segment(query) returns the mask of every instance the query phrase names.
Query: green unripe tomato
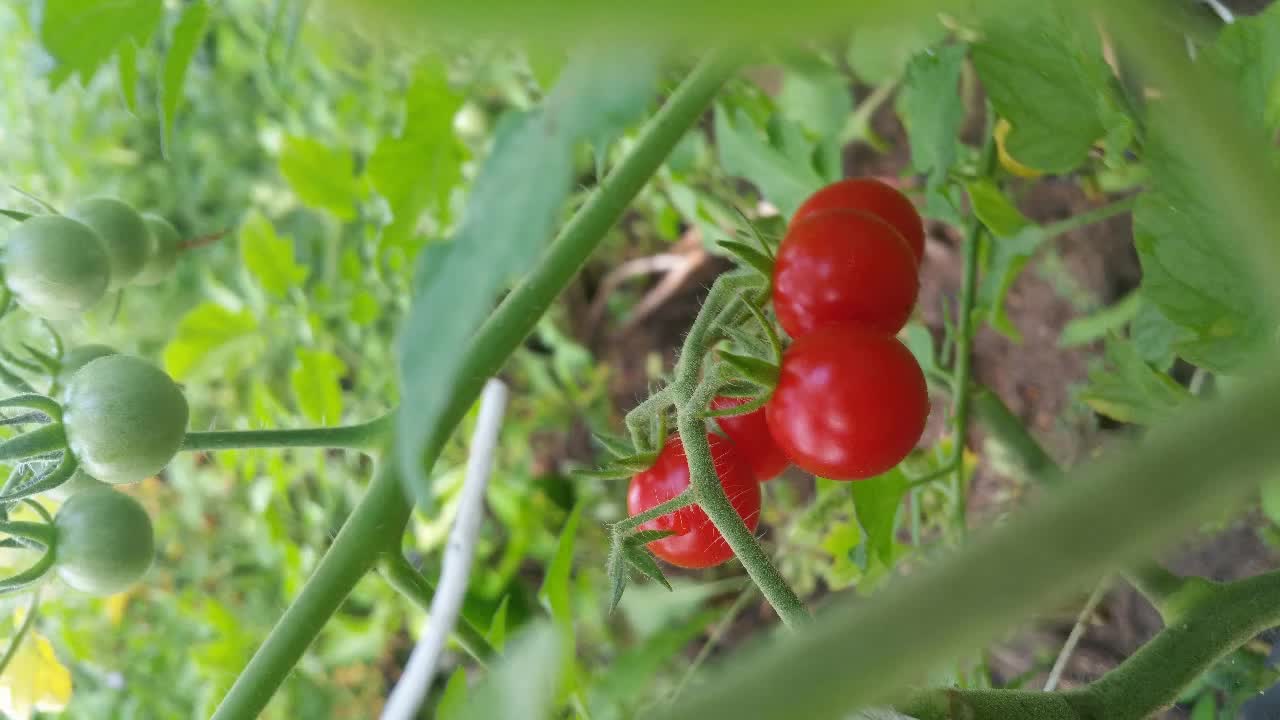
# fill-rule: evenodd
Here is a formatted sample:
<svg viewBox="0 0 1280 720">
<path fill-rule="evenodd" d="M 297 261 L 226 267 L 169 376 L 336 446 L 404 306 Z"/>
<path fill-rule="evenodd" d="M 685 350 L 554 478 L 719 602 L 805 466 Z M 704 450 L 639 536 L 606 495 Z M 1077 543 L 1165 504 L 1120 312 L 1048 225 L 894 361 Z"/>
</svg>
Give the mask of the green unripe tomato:
<svg viewBox="0 0 1280 720">
<path fill-rule="evenodd" d="M 80 221 L 97 231 L 101 237 L 109 259 L 110 271 L 109 289 L 113 290 L 121 288 L 139 274 L 145 265 L 152 242 L 150 232 L 141 215 L 128 204 L 113 198 L 98 197 L 82 201 L 73 206 L 66 212 L 67 216 Z"/>
<path fill-rule="evenodd" d="M 91 361 L 104 356 L 118 354 L 117 350 L 109 346 L 100 344 L 88 344 L 73 348 L 65 353 L 61 360 L 61 367 L 58 374 L 58 380 L 61 385 L 65 385 L 78 370 Z"/>
<path fill-rule="evenodd" d="M 66 584 L 77 590 L 95 595 L 104 596 L 124 591 L 144 577 L 153 562 L 155 552 L 153 527 L 145 509 L 132 497 L 104 486 L 88 489 L 74 495 L 61 507 L 55 517 L 54 568 Z"/>
<path fill-rule="evenodd" d="M 48 215 L 29 218 L 12 230 L 2 248 L 5 282 L 20 304 L 35 316 L 56 320 L 71 318 L 89 309 L 105 295 L 110 279 L 108 257 L 100 235 L 85 224 L 63 216 Z"/>
<path fill-rule="evenodd" d="M 133 278 L 133 283 L 139 285 L 155 285 L 167 279 L 177 263 L 182 241 L 178 232 L 164 217 L 151 213 L 144 213 L 142 217 L 150 232 L 151 244 L 146 261 L 140 273 Z"/>
<path fill-rule="evenodd" d="M 180 388 L 161 370 L 147 361 L 128 355 L 109 355 L 91 361 L 72 376 L 64 393 L 63 422 L 70 452 L 89 475 L 105 483 L 120 484 L 140 481 L 157 473 L 167 465 L 182 445 L 189 416 L 188 404 Z"/>
<path fill-rule="evenodd" d="M 73 476 L 54 489 L 44 492 L 43 496 L 57 502 L 65 502 L 72 496 L 90 489 L 108 486 L 87 474 L 81 469 L 77 469 Z"/>
</svg>

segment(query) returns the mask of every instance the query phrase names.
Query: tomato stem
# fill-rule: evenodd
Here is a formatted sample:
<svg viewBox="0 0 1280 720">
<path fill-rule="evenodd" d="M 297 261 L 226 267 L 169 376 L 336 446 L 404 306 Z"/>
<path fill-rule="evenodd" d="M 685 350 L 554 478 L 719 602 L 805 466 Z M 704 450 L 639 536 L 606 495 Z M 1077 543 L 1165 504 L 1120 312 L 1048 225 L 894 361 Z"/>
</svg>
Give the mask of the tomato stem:
<svg viewBox="0 0 1280 720">
<path fill-rule="evenodd" d="M 486 380 L 498 371 L 585 262 L 686 132 L 697 122 L 725 82 L 735 73 L 739 65 L 736 52 L 718 51 L 709 54 L 679 86 L 641 132 L 631 150 L 575 214 L 524 279 L 511 291 L 479 330 L 468 350 L 461 381 L 445 390 L 451 394 L 443 420 L 430 430 L 422 463 L 430 468 L 447 440 L 477 398 Z M 257 717 L 324 624 L 376 560 L 379 552 L 399 543 L 412 511 L 395 462 L 387 461 L 377 475 L 302 590 L 242 672 L 212 718 L 216 720 Z"/>
<path fill-rule="evenodd" d="M 18 650 L 33 626 L 38 612 L 40 601 L 40 595 L 38 590 L 33 592 L 22 624 L 10 641 L 4 655 L 0 659 L 0 676 L 3 676 L 8 666 L 16 656 Z"/>
<path fill-rule="evenodd" d="M 627 518 L 612 525 L 611 529 L 615 536 L 619 536 L 647 522 L 695 503 L 692 485 L 676 496 L 641 513 Z"/>
<path fill-rule="evenodd" d="M 393 429 L 395 415 L 394 411 L 364 423 L 345 426 L 290 429 L 239 430 L 219 431 L 200 431 L 187 433 L 180 450 L 186 451 L 208 451 L 255 448 L 339 448 L 370 452 L 380 448 L 386 441 Z"/>
<path fill-rule="evenodd" d="M 65 451 L 56 467 L 45 475 L 30 483 L 14 489 L 10 489 L 7 482 L 3 492 L 0 496 L 0 504 L 6 507 L 10 504 L 56 488 L 70 479 L 77 469 L 79 464 L 69 451 Z M 45 427 L 56 427 L 61 431 L 61 425 Z"/>
<path fill-rule="evenodd" d="M 424 611 L 429 611 L 435 587 L 428 579 L 413 567 L 406 558 L 397 551 L 388 551 L 379 566 L 380 573 L 390 585 Z M 477 627 L 463 614 L 454 628 L 453 637 L 466 652 L 479 664 L 484 667 L 499 654 Z"/>
<path fill-rule="evenodd" d="M 66 441 L 64 429 L 61 424 L 56 422 L 45 425 L 26 433 L 8 439 L 0 444 L 0 461 L 11 461 L 25 459 L 66 449 Z"/>
</svg>

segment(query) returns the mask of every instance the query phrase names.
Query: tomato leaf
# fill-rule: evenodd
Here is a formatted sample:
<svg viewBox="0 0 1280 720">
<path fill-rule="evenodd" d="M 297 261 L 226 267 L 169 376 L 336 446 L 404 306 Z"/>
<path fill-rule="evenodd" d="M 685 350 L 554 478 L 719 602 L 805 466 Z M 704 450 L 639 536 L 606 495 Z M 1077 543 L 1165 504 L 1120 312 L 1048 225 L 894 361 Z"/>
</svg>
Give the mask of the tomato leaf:
<svg viewBox="0 0 1280 720">
<path fill-rule="evenodd" d="M 137 46 L 132 39 L 126 39 L 120 45 L 117 56 L 117 67 L 118 77 L 122 99 L 130 113 L 137 115 L 138 111 L 137 91 L 138 79 L 137 56 Z"/>
<path fill-rule="evenodd" d="M 401 409 L 398 415 L 399 453 L 406 484 L 420 505 L 429 510 L 434 501 L 423 463 L 429 438 L 451 430 L 438 427 L 447 413 L 450 395 L 441 389 L 455 385 L 462 372 L 468 343 L 487 315 L 500 289 L 528 267 L 551 237 L 573 185 L 573 153 L 579 144 L 613 127 L 625 128 L 642 114 L 652 98 L 656 74 L 654 57 L 649 54 L 612 46 L 606 51 L 583 53 L 565 69 L 551 95 L 534 111 L 510 114 L 499 123 L 490 154 L 479 169 L 463 217 L 449 244 L 437 253 L 422 253 L 409 316 L 400 333 Z M 418 179 L 429 181 L 429 170 Z"/>
<path fill-rule="evenodd" d="M 99 69 L 120 49 L 132 42 L 145 44 L 158 29 L 164 13 L 162 0 L 44 0 L 38 14 L 40 40 L 45 50 L 56 63 L 50 79 L 54 89 L 72 75 L 78 75 L 81 82 L 87 85 Z"/>
<path fill-rule="evenodd" d="M 721 360 L 731 367 L 745 379 L 764 387 L 771 388 L 776 385 L 779 372 L 778 367 L 764 360 L 754 357 L 721 350 L 718 354 Z"/>
<path fill-rule="evenodd" d="M 31 217 L 31 214 L 19 211 L 7 209 L 0 209 L 0 215 L 3 215 L 19 222 L 21 222 Z"/>
<path fill-rule="evenodd" d="M 347 370 L 343 361 L 331 352 L 301 348 L 296 353 L 298 364 L 290 373 L 290 381 L 298 408 L 307 419 L 318 425 L 333 425 L 341 420 L 343 408 L 340 380 Z"/>
<path fill-rule="evenodd" d="M 671 590 L 671 586 L 657 562 L 653 553 L 645 547 L 628 544 L 623 550 L 624 556 L 630 566 L 636 569 L 646 576 Z"/>
<path fill-rule="evenodd" d="M 296 262 L 294 242 L 292 238 L 277 235 L 273 223 L 255 209 L 244 221 L 238 233 L 240 255 L 244 267 L 263 289 L 276 298 L 285 298 L 307 279 L 307 268 Z"/>
<path fill-rule="evenodd" d="M 425 64 L 418 68 L 406 93 L 404 124 L 398 136 L 381 139 L 369 160 L 368 173 L 374 188 L 388 202 L 393 220 L 382 231 L 383 247 L 412 248 L 421 215 L 430 212 L 443 224 L 451 190 L 461 179 L 461 164 L 465 154 L 453 131 L 453 119 L 462 104 L 462 97 L 449 88 L 444 67 L 434 64 Z"/>
<path fill-rule="evenodd" d="M 1010 238 L 1027 228 L 1031 223 L 1013 204 L 1004 192 L 990 179 L 984 178 L 965 184 L 975 215 L 997 238 Z"/>
<path fill-rule="evenodd" d="M 526 718 L 530 720 L 545 720 L 550 717 L 563 681 L 562 664 L 558 661 L 566 650 L 559 641 L 557 633 L 545 623 L 538 623 L 527 628 L 512 640 L 501 661 L 495 664 L 482 682 L 468 693 L 470 697 L 463 709 L 454 716 L 457 720 L 490 720 L 494 718 Z"/>
<path fill-rule="evenodd" d="M 642 547 L 652 542 L 674 535 L 676 533 L 671 530 L 640 530 L 626 537 L 625 543 L 629 546 L 636 547 Z"/>
<path fill-rule="evenodd" d="M 714 121 L 716 144 L 721 164 L 726 173 L 745 178 L 757 186 L 762 194 L 786 216 L 790 216 L 809 195 L 825 184 L 825 180 L 814 168 L 809 160 L 811 149 L 796 149 L 797 141 L 793 139 L 790 143 L 791 154 L 787 153 L 788 146 L 785 140 L 771 140 L 768 135 L 757 128 L 749 115 L 742 108 L 733 113 L 723 105 L 717 105 Z M 787 128 L 787 122 L 777 121 L 776 125 Z"/>
<path fill-rule="evenodd" d="M 505 594 L 494 612 L 485 637 L 495 649 L 501 652 L 505 644 L 507 631 L 507 617 L 510 598 L 510 594 Z"/>
<path fill-rule="evenodd" d="M 740 242 L 728 240 L 719 240 L 716 244 L 747 266 L 757 271 L 766 277 L 771 277 L 774 262 L 760 251 Z"/>
<path fill-rule="evenodd" d="M 364 195 L 362 185 L 356 173 L 355 158 L 350 151 L 338 148 L 332 148 L 314 139 L 287 135 L 284 141 L 279 161 L 280 171 L 300 200 L 305 204 L 328 211 L 340 220 L 349 221 L 355 218 L 357 205 Z"/>
<path fill-rule="evenodd" d="M 1012 126 L 1005 144 L 1009 153 L 1027 165 L 1049 172 L 1065 173 L 1082 164 L 1092 145 L 1106 134 L 1102 108 L 1116 104 L 1109 80 L 1110 72 L 1099 49 L 1096 34 L 1092 27 L 1051 11 L 1003 13 L 983 27 L 984 38 L 972 48 L 972 62 L 997 113 L 1008 120 Z"/>
<path fill-rule="evenodd" d="M 188 378 L 196 368 L 218 359 L 236 359 L 231 368 L 247 367 L 256 361 L 263 344 L 258 325 L 252 314 L 230 310 L 213 303 L 204 303 L 189 311 L 180 322 L 176 333 L 164 350 L 163 358 L 166 371 L 176 380 L 181 381 Z"/>
<path fill-rule="evenodd" d="M 1101 339 L 1110 334 L 1119 332 L 1135 318 L 1143 303 L 1139 292 L 1134 291 L 1119 301 L 1089 315 L 1074 318 L 1064 328 L 1059 338 L 1059 347 L 1074 347 L 1091 343 Z"/>
<path fill-rule="evenodd" d="M 467 701 L 468 691 L 466 667 L 458 667 L 450 676 L 435 708 L 435 717 L 439 720 L 455 720 L 460 717 Z"/>
<path fill-rule="evenodd" d="M 634 703 L 654 681 L 661 669 L 676 658 L 683 649 L 721 615 L 717 610 L 708 609 L 663 627 L 644 638 L 643 642 L 629 648 L 612 659 L 608 667 L 591 686 L 590 717 L 624 718 L 632 715 L 620 709 Z"/>
<path fill-rule="evenodd" d="M 579 503 L 569 515 L 561 531 L 557 548 L 552 560 L 547 569 L 538 597 L 551 616 L 561 647 L 566 652 L 561 661 L 565 676 L 573 681 L 576 666 L 573 650 L 576 636 L 574 598 L 572 591 L 572 576 L 574 551 L 583 505 Z"/>
<path fill-rule="evenodd" d="M 593 433 L 592 436 L 597 443 L 612 455 L 617 458 L 623 458 L 635 455 L 635 450 L 628 441 L 605 434 L 601 433 Z"/>
<path fill-rule="evenodd" d="M 907 65 L 898 103 L 898 109 L 907 130 L 912 164 L 917 171 L 929 175 L 931 184 L 943 179 L 957 160 L 957 140 L 964 117 L 965 108 L 960 93 L 960 76 L 968 48 L 961 43 L 919 53 Z"/>
<path fill-rule="evenodd" d="M 862 546 L 866 548 L 867 556 L 877 558 L 883 567 L 892 566 L 895 541 L 894 537 L 899 506 L 909 487 L 909 480 L 900 468 L 896 468 L 884 474 L 867 480 L 851 483 L 850 489 L 854 505 L 855 516 L 865 536 Z"/>
<path fill-rule="evenodd" d="M 1167 418 L 1194 398 L 1188 391 L 1168 376 L 1153 369 L 1144 361 L 1132 343 L 1116 336 L 1107 339 L 1105 356 L 1106 367 L 1090 373 L 1088 384 L 1079 397 L 1096 411 L 1117 421 L 1140 424 L 1152 424 Z"/>
<path fill-rule="evenodd" d="M 182 101 L 185 76 L 198 48 L 209 18 L 209 5 L 203 0 L 197 0 L 185 6 L 173 32 L 163 66 L 160 92 L 162 117 L 161 145 L 164 156 L 170 157 L 171 132 L 175 116 Z"/>
<path fill-rule="evenodd" d="M 796 54 L 788 60 L 777 102 L 782 114 L 814 137 L 824 138 L 838 135 L 853 109 L 852 99 L 849 92 L 849 78 L 835 67 L 812 54 L 804 55 Z"/>
</svg>

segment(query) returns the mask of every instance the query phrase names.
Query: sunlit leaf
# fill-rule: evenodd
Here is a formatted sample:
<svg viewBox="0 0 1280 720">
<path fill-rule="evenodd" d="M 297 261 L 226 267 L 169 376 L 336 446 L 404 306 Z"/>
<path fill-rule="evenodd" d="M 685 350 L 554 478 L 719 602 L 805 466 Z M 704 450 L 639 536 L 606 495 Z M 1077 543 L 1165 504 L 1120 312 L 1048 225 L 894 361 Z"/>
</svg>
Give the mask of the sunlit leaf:
<svg viewBox="0 0 1280 720">
<path fill-rule="evenodd" d="M 290 381 L 298 408 L 307 419 L 318 425 L 333 425 L 341 419 L 343 406 L 340 380 L 347 370 L 342 360 L 330 352 L 301 348 L 296 353 L 298 364 L 290 373 Z"/>
<path fill-rule="evenodd" d="M 330 147 L 312 138 L 287 136 L 282 148 L 279 163 L 281 173 L 289 183 L 295 194 L 306 204 L 329 211 L 342 221 L 354 219 L 356 207 L 363 194 L 355 167 L 355 159 L 350 151 L 339 148 Z"/>
<path fill-rule="evenodd" d="M 261 338 L 255 338 L 258 328 L 255 318 L 248 312 L 235 312 L 213 303 L 203 303 L 186 314 L 181 321 L 175 334 L 166 347 L 163 354 L 164 364 L 168 373 L 179 381 L 185 380 L 195 368 L 234 346 L 240 350 L 240 358 L 252 362 L 253 352 L 246 356 L 243 351 L 258 348 L 261 344 Z"/>
<path fill-rule="evenodd" d="M 252 211 L 244 221 L 239 232 L 239 245 L 241 258 L 245 268 L 261 287 L 278 298 L 283 298 L 296 289 L 307 278 L 307 269 L 296 261 L 294 243 L 291 238 L 277 235 L 271 221 L 257 211 Z"/>
<path fill-rule="evenodd" d="M 910 483 L 900 468 L 895 468 L 877 477 L 850 484 L 856 518 L 865 535 L 865 547 L 868 556 L 877 558 L 885 568 L 891 566 L 894 548 L 894 536 L 899 507 Z"/>
<path fill-rule="evenodd" d="M 1107 366 L 1090 374 L 1088 384 L 1081 394 L 1081 399 L 1098 412 L 1118 421 L 1141 424 L 1152 424 L 1168 417 L 1193 399 L 1192 395 L 1168 376 L 1153 369 L 1143 361 L 1133 344 L 1118 337 L 1110 337 L 1107 342 L 1105 359 Z"/>
<path fill-rule="evenodd" d="M 171 143 L 171 133 L 175 117 L 184 96 L 184 86 L 186 74 L 202 39 L 210 14 L 209 5 L 203 0 L 196 0 L 184 6 L 178 22 L 174 27 L 162 70 L 160 97 L 162 120 L 162 147 L 167 157 Z"/>
<path fill-rule="evenodd" d="M 78 75 L 82 83 L 87 84 L 101 67 L 121 48 L 129 43 L 146 44 L 156 31 L 163 16 L 163 0 L 45 0 L 38 15 L 40 40 L 45 50 L 57 63 L 52 78 L 55 86 L 71 75 Z"/>
<path fill-rule="evenodd" d="M 0 676 L 0 710 L 11 720 L 30 720 L 35 712 L 58 713 L 64 710 L 71 697 L 72 687 L 71 672 L 58 659 L 49 640 L 37 632 L 29 632 L 13 658 Z M 8 642 L 0 640 L 6 648 Z"/>
<path fill-rule="evenodd" d="M 960 75 L 968 48 L 958 43 L 918 54 L 908 64 L 900 92 L 899 109 L 907 129 L 912 164 L 917 171 L 929 175 L 932 182 L 944 177 L 956 160 L 959 131 L 963 123 L 965 109 L 960 93 Z"/>
</svg>

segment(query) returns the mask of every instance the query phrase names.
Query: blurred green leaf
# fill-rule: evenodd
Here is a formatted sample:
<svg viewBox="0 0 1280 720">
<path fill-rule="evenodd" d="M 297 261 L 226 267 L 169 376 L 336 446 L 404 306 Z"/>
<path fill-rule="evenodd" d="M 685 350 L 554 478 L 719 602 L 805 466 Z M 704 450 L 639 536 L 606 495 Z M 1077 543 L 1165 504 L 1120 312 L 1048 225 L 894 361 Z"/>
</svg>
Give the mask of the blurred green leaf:
<svg viewBox="0 0 1280 720">
<path fill-rule="evenodd" d="M 465 344 L 486 317 L 499 290 L 518 273 L 526 269 L 552 235 L 573 184 L 572 152 L 579 144 L 613 127 L 624 127 L 637 119 L 652 98 L 656 70 L 653 57 L 612 47 L 605 51 L 581 52 L 563 72 L 554 91 L 535 112 L 507 115 L 498 126 L 490 155 L 479 170 L 462 221 L 445 252 L 420 255 L 417 287 L 409 317 L 402 328 L 400 354 L 402 409 L 399 415 L 400 458 L 406 481 L 420 504 L 430 505 L 431 493 L 421 463 L 427 440 L 445 413 L 448 393 L 438 391 L 462 371 Z"/>
<path fill-rule="evenodd" d="M 435 708 L 435 720 L 456 720 L 461 717 L 467 701 L 468 695 L 467 673 L 465 667 L 458 667 L 450 676 Z"/>
<path fill-rule="evenodd" d="M 1220 372 L 1230 372 L 1242 366 L 1249 356 L 1263 347 L 1269 337 L 1264 309 L 1252 284 L 1241 279 L 1251 277 L 1236 238 L 1232 236 L 1204 183 L 1208 180 L 1200 167 L 1190 166 L 1181 155 L 1177 118 L 1162 116 L 1151 118 L 1144 155 L 1151 174 L 1150 190 L 1143 194 L 1134 210 L 1134 240 L 1143 269 L 1142 296 L 1157 306 L 1163 316 L 1192 334 L 1175 345 L 1174 350 L 1192 362 Z"/>
<path fill-rule="evenodd" d="M 306 280 L 307 269 L 295 261 L 294 241 L 290 238 L 277 235 L 271 221 L 255 210 L 245 219 L 238 234 L 240 255 L 245 268 L 261 287 L 276 298 L 286 298 Z"/>
<path fill-rule="evenodd" d="M 1217 716 L 1217 707 L 1216 700 L 1212 694 L 1206 694 L 1201 696 L 1194 706 L 1191 712 L 1190 720 L 1216 720 Z"/>
<path fill-rule="evenodd" d="M 899 468 L 895 468 L 879 476 L 850 484 L 856 518 L 866 536 L 865 545 L 868 556 L 878 559 L 884 567 L 892 567 L 894 536 L 899 507 L 909 485 L 909 480 Z"/>
<path fill-rule="evenodd" d="M 1107 367 L 1090 373 L 1088 384 L 1081 394 L 1081 399 L 1099 413 L 1121 422 L 1149 425 L 1166 418 L 1193 399 L 1192 395 L 1168 376 L 1153 369 L 1143 360 L 1132 343 L 1116 336 L 1107 339 L 1105 360 Z"/>
<path fill-rule="evenodd" d="M 173 338 L 165 348 L 163 355 L 166 371 L 178 381 L 183 381 L 196 367 L 232 346 L 244 348 L 242 341 L 248 341 L 256 346 L 261 342 L 255 336 L 258 331 L 258 325 L 253 315 L 247 312 L 235 312 L 213 303 L 206 302 L 193 309 L 183 317 Z M 252 362 L 252 355 L 246 359 L 242 354 L 241 360 Z"/>
<path fill-rule="evenodd" d="M 574 549 L 576 543 L 578 527 L 582 512 L 582 505 L 578 504 L 570 514 L 561 530 L 555 554 L 548 566 L 538 596 L 539 600 L 551 615 L 561 648 L 566 649 L 566 653 L 560 660 L 565 678 L 573 682 L 575 664 L 573 650 L 576 645 L 575 605 L 572 590 L 572 576 Z"/>
<path fill-rule="evenodd" d="M 643 691 L 654 683 L 655 677 L 664 666 L 676 659 L 679 653 L 722 614 L 719 610 L 707 609 L 670 627 L 663 628 L 645 638 L 643 642 L 616 656 L 591 688 L 589 705 L 592 718 L 630 717 L 626 714 L 618 715 L 618 709 L 636 705 L 636 698 L 643 697 Z"/>
<path fill-rule="evenodd" d="M 50 80 L 55 88 L 72 75 L 78 75 L 82 83 L 87 85 L 99 68 L 127 43 L 146 44 L 158 28 L 164 13 L 163 0 L 44 0 L 39 11 L 39 35 L 45 50 L 57 63 Z"/>
<path fill-rule="evenodd" d="M 1273 524 L 1280 527 L 1280 478 L 1273 478 L 1264 481 L 1260 488 L 1261 506 L 1264 513 Z"/>
<path fill-rule="evenodd" d="M 392 222 L 383 229 L 383 244 L 391 246 L 411 248 L 420 215 L 431 210 L 441 221 L 447 208 L 450 191 L 461 179 L 462 148 L 453 132 L 453 120 L 464 99 L 449 87 L 443 67 L 433 64 L 425 64 L 416 71 L 406 94 L 404 123 L 399 136 L 381 139 L 369 160 L 368 173 L 375 190 L 386 199 L 392 213 Z"/>
<path fill-rule="evenodd" d="M 789 217 L 808 196 L 825 184 L 824 180 L 807 160 L 790 156 L 757 127 L 749 115 L 743 110 L 731 111 L 726 105 L 718 105 L 715 112 L 715 129 L 716 145 L 722 167 L 726 173 L 747 179 L 758 187 L 762 195 L 777 207 L 781 213 Z"/>
<path fill-rule="evenodd" d="M 1011 237 L 988 239 L 990 249 L 986 272 L 982 275 L 978 292 L 978 307 L 985 311 L 987 322 L 995 329 L 1015 343 L 1022 341 L 1021 333 L 1008 316 L 1006 304 L 1007 296 L 1016 280 L 1046 238 L 1040 228 L 1031 226 Z"/>
<path fill-rule="evenodd" d="M 337 356 L 325 351 L 301 348 L 296 351 L 298 365 L 291 371 L 290 382 L 297 405 L 305 418 L 318 425 L 334 425 L 341 421 L 343 408 L 340 380 L 346 371 L 345 365 Z"/>
<path fill-rule="evenodd" d="M 985 226 L 998 238 L 1012 238 L 1031 224 L 1000 188 L 991 179 L 983 178 L 966 184 L 966 189 L 969 195 L 974 213 Z"/>
<path fill-rule="evenodd" d="M 1205 61 L 1216 66 L 1224 80 L 1234 84 L 1238 95 L 1243 101 L 1249 121 L 1273 130 L 1280 126 L 1280 96 L 1277 92 L 1277 81 L 1280 77 L 1280 7 L 1271 4 L 1257 16 L 1241 16 L 1234 22 L 1224 27 L 1213 45 L 1205 54 Z"/>
<path fill-rule="evenodd" d="M 921 18 L 913 25 L 888 27 L 864 23 L 856 25 L 846 53 L 846 60 L 853 71 L 864 82 L 871 85 L 878 85 L 899 79 L 913 57 L 946 38 L 947 30 L 935 17 Z"/>
<path fill-rule="evenodd" d="M 1099 110 L 1110 96 L 1110 71 L 1103 59 L 1092 26 L 1065 18 L 1053 9 L 1004 14 L 983 26 L 984 39 L 972 47 L 972 60 L 995 111 L 1012 125 L 1006 144 L 1009 153 L 1024 164 L 1049 172 L 1065 173 L 1081 165 L 1093 144 L 1107 133 Z"/>
<path fill-rule="evenodd" d="M 960 77 L 968 49 L 965 45 L 955 44 L 917 54 L 907 66 L 900 93 L 898 106 L 907 130 L 912 164 L 916 171 L 929 175 L 932 182 L 936 183 L 945 177 L 956 160 L 958 140 L 965 113 L 963 101 L 960 95 Z"/>
<path fill-rule="evenodd" d="M 777 103 L 782 113 L 804 130 L 816 137 L 830 137 L 839 133 L 853 108 L 849 78 L 836 68 L 814 56 L 796 57 L 787 65 Z"/>
<path fill-rule="evenodd" d="M 463 710 L 454 716 L 459 720 L 492 720 L 496 718 L 521 718 L 525 720 L 540 720 L 550 717 L 561 683 L 561 655 L 564 650 L 560 645 L 556 632 L 545 624 L 540 623 L 529 627 L 512 640 L 502 660 L 494 666 L 482 683 L 469 692 L 470 697 Z"/>
<path fill-rule="evenodd" d="M 132 40 L 125 40 L 120 45 L 117 58 L 117 66 L 121 95 L 129 112 L 138 115 L 137 87 L 138 83 L 137 46 Z"/>
<path fill-rule="evenodd" d="M 1074 318 L 1065 326 L 1059 338 L 1059 347 L 1073 347 L 1088 344 L 1102 339 L 1110 334 L 1119 332 L 1135 318 L 1143 305 L 1141 295 L 1138 291 L 1133 291 L 1122 299 L 1089 315 Z M 1145 356 L 1138 353 L 1145 360 Z"/>
<path fill-rule="evenodd" d="M 185 6 L 173 31 L 163 65 L 160 94 L 161 98 L 162 128 L 161 142 L 164 154 L 170 156 L 171 132 L 176 114 L 184 95 L 184 87 L 187 71 L 197 51 L 209 18 L 210 10 L 205 0 L 196 0 Z"/>
<path fill-rule="evenodd" d="M 342 221 L 349 221 L 354 219 L 357 206 L 363 195 L 361 184 L 356 172 L 354 156 L 348 151 L 338 148 L 333 148 L 311 138 L 288 136 L 284 142 L 279 163 L 281 173 L 289 183 L 294 192 L 305 204 L 329 211 Z"/>
<path fill-rule="evenodd" d="M 505 645 L 507 633 L 507 615 L 510 596 L 505 594 L 493 614 L 487 633 L 486 638 L 495 649 L 501 652 Z"/>
</svg>

